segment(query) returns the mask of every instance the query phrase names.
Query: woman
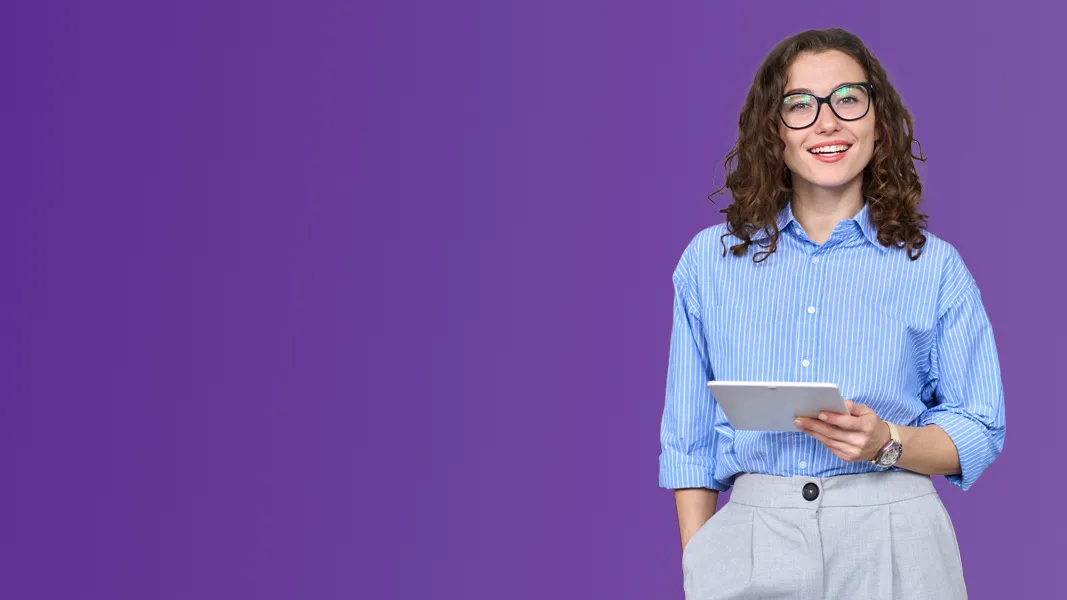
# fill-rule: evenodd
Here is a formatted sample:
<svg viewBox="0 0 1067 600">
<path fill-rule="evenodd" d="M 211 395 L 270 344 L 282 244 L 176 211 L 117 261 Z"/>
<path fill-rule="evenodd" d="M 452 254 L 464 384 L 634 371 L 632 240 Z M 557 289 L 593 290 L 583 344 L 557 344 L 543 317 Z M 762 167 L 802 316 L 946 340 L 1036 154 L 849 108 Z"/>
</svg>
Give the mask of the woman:
<svg viewBox="0 0 1067 600">
<path fill-rule="evenodd" d="M 661 430 L 660 487 L 674 490 L 682 543 L 684 585 L 687 599 L 740 598 L 966 598 L 961 560 L 952 525 L 930 477 L 943 474 L 955 486 L 966 491 L 1002 450 L 1005 427 L 1002 386 L 993 333 L 975 282 L 954 247 L 925 230 L 925 216 L 915 210 L 922 191 L 912 157 L 912 119 L 880 64 L 857 37 L 838 28 L 800 33 L 779 43 L 760 66 L 741 112 L 737 144 L 726 159 L 728 187 L 733 197 L 724 223 L 701 231 L 685 249 L 674 273 L 675 301 L 666 397 Z M 705 384 L 710 380 L 832 382 L 848 400 L 849 414 L 823 414 L 820 419 L 798 419 L 796 433 L 733 430 Z M 730 502 L 716 513 L 717 494 L 733 486 Z"/>
</svg>

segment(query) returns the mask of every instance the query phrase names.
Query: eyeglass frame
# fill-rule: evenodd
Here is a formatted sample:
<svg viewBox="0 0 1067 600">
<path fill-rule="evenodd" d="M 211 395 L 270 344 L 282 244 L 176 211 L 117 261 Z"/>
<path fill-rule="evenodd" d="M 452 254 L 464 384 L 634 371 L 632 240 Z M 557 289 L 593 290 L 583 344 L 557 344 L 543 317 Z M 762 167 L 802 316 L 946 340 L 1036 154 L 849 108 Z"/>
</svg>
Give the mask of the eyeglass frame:
<svg viewBox="0 0 1067 600">
<path fill-rule="evenodd" d="M 835 88 L 826 97 L 819 97 L 812 93 L 806 92 L 794 92 L 789 94 L 785 94 L 781 97 L 779 107 L 776 111 L 780 119 L 785 126 L 790 129 L 795 130 L 805 129 L 814 125 L 818 120 L 821 110 L 822 104 L 827 104 L 835 117 L 843 121 L 850 122 L 859 120 L 863 118 L 867 115 L 874 100 L 875 93 L 873 85 L 868 82 L 853 82 L 851 83 L 845 83 Z M 846 87 L 854 87 L 856 86 L 864 88 L 867 92 L 869 97 L 867 107 L 863 115 L 850 119 L 842 117 L 835 111 L 831 101 L 832 96 L 839 90 Z M 794 127 L 789 125 L 782 114 L 781 103 L 786 98 L 796 95 L 806 95 L 812 97 L 817 103 L 816 113 L 811 123 L 807 125 L 799 127 Z"/>
</svg>

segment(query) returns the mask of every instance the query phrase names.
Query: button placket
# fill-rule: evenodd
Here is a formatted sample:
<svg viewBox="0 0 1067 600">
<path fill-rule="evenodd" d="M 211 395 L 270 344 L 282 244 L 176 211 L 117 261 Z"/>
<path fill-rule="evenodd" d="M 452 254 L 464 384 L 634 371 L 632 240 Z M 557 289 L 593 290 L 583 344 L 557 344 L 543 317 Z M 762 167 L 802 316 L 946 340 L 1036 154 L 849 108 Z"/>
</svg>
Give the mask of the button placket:
<svg viewBox="0 0 1067 600">
<path fill-rule="evenodd" d="M 801 294 L 804 310 L 800 318 L 799 339 L 798 344 L 800 373 L 797 380 L 809 382 L 817 381 L 816 374 L 812 366 L 815 360 L 818 317 L 817 310 L 818 300 L 821 295 L 823 269 L 819 267 L 821 257 L 812 255 L 810 262 L 806 265 Z"/>
<path fill-rule="evenodd" d="M 807 265 L 801 299 L 805 308 L 801 315 L 802 324 L 799 348 L 801 356 L 801 380 L 810 382 L 819 381 L 819 373 L 822 369 L 816 363 L 818 359 L 818 335 L 821 313 L 818 308 L 821 304 L 826 273 L 825 256 L 813 255 Z M 820 442 L 807 434 L 803 434 L 801 458 L 797 466 L 802 473 L 819 476 L 814 467 L 816 454 L 822 446 Z M 826 247 L 818 249 L 819 254 L 824 254 Z"/>
</svg>

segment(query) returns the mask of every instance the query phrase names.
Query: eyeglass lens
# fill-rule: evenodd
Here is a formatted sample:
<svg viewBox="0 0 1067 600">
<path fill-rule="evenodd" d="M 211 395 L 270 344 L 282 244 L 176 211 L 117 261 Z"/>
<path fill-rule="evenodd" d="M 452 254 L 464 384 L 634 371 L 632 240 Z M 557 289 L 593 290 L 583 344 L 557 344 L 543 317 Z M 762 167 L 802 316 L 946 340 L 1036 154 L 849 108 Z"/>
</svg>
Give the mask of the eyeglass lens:
<svg viewBox="0 0 1067 600">
<path fill-rule="evenodd" d="M 842 120 L 851 120 L 858 119 L 865 115 L 869 107 L 869 95 L 864 87 L 856 85 L 854 86 L 843 86 L 833 91 L 830 98 L 830 104 L 834 113 Z M 782 101 L 781 114 L 783 119 L 788 126 L 796 128 L 805 127 L 814 123 L 819 111 L 819 101 L 814 95 L 806 93 L 796 93 L 785 96 Z"/>
</svg>

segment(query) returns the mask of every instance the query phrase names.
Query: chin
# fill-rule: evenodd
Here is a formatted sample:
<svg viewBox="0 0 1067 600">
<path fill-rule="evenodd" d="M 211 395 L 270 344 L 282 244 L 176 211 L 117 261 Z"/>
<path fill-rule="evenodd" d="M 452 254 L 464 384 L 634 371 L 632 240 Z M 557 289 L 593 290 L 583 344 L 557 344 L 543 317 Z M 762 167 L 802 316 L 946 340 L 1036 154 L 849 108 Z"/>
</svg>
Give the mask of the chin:
<svg viewBox="0 0 1067 600">
<path fill-rule="evenodd" d="M 855 176 L 854 177 L 840 178 L 815 178 L 811 183 L 816 187 L 827 189 L 838 189 L 846 187 L 857 179 Z"/>
<path fill-rule="evenodd" d="M 803 179 L 809 182 L 812 186 L 827 189 L 836 189 L 845 187 L 862 177 L 862 172 L 853 173 L 842 170 L 839 173 L 827 172 L 826 165 L 819 164 L 802 175 Z"/>
</svg>

